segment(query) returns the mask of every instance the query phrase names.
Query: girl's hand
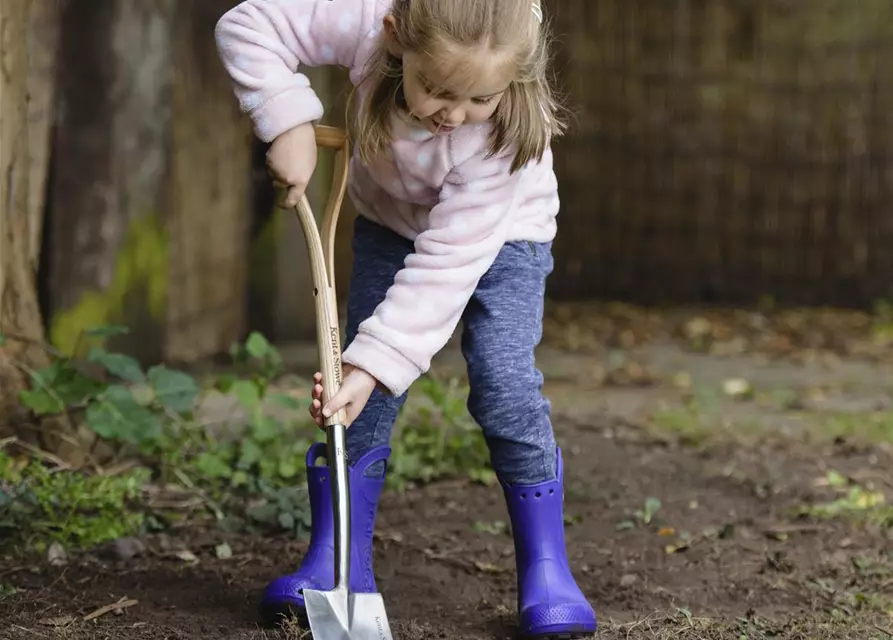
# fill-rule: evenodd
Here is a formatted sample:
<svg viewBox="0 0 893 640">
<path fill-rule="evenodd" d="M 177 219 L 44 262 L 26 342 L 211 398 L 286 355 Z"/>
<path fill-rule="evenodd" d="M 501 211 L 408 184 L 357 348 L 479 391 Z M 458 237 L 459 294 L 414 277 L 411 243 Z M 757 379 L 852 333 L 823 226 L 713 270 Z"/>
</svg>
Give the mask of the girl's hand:
<svg viewBox="0 0 893 640">
<path fill-rule="evenodd" d="M 322 395 L 323 391 L 322 374 L 318 372 L 314 375 L 314 386 L 312 392 L 312 400 L 309 412 L 320 429 L 324 429 L 324 422 L 326 418 L 332 415 L 342 408 L 346 409 L 345 427 L 349 427 L 364 408 L 377 384 L 377 380 L 364 370 L 345 364 L 342 371 L 343 381 L 339 390 L 326 406 L 322 408 Z"/>
<path fill-rule="evenodd" d="M 274 185 L 287 191 L 283 206 L 292 208 L 296 206 L 304 193 L 314 172 L 317 161 L 317 147 L 313 123 L 306 123 L 284 132 L 275 139 L 267 153 L 266 164 Z"/>
</svg>

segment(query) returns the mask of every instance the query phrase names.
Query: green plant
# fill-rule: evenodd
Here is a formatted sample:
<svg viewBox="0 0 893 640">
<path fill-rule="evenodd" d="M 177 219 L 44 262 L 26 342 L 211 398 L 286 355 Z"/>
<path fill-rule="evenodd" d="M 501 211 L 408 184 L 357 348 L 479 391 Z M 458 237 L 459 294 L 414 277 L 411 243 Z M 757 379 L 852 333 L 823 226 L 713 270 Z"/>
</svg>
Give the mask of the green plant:
<svg viewBox="0 0 893 640">
<path fill-rule="evenodd" d="M 201 453 L 196 461 L 197 468 L 204 476 L 219 479 L 234 488 L 244 488 L 250 491 L 273 491 L 299 481 L 299 475 L 303 467 L 306 450 L 321 434 L 312 427 L 308 418 L 286 420 L 277 415 L 283 411 L 303 415 L 308 402 L 280 392 L 272 392 L 270 384 L 281 375 L 282 359 L 277 350 L 260 334 L 253 333 L 244 345 L 234 345 L 230 352 L 237 363 L 254 362 L 261 365 L 246 378 L 238 378 L 232 375 L 222 376 L 217 383 L 217 390 L 235 397 L 246 414 L 245 428 L 236 440 L 214 440 L 208 450 Z"/>
<path fill-rule="evenodd" d="M 54 470 L 35 460 L 18 461 L 0 449 L 0 539 L 15 541 L 22 539 L 21 533 L 36 537 L 39 548 L 47 540 L 54 540 L 71 547 L 87 547 L 137 532 L 145 524 L 145 514 L 135 506 L 144 485 L 149 479 L 150 473 L 146 468 L 138 468 L 118 476 L 91 475 L 81 472 Z"/>
<path fill-rule="evenodd" d="M 147 507 L 134 500 L 142 486 L 156 493 L 170 489 L 191 495 L 220 526 L 228 530 L 283 531 L 302 538 L 309 529 L 309 506 L 303 473 L 308 446 L 326 436 L 311 423 L 306 411 L 310 397 L 292 395 L 280 389 L 307 381 L 284 382 L 283 358 L 262 334 L 253 333 L 229 349 L 238 373 L 227 373 L 202 386 L 192 375 L 159 364 L 146 370 L 132 357 L 105 349 L 105 340 L 128 331 L 124 326 L 103 326 L 83 333 L 90 346 L 85 360 L 56 355 L 48 367 L 32 373 L 31 387 L 20 394 L 20 400 L 36 417 L 61 416 L 77 425 L 84 424 L 113 450 L 114 460 L 104 460 L 105 468 L 127 462 L 133 471 L 114 477 L 49 467 L 42 462 L 4 459 L 1 469 L 0 526 L 40 540 L 52 539 L 79 548 L 140 530 L 162 527 L 182 514 Z M 488 484 L 495 480 L 484 439 L 465 408 L 467 389 L 456 380 L 444 382 L 425 375 L 413 389 L 417 402 L 403 411 L 395 428 L 389 487 L 398 489 L 451 476 L 461 476 Z M 228 423 L 206 421 L 206 403 L 215 403 L 215 393 L 237 409 Z"/>
<path fill-rule="evenodd" d="M 681 443 L 687 446 L 698 447 L 703 445 L 708 439 L 715 427 L 711 427 L 706 421 L 695 401 L 691 400 L 681 407 L 671 407 L 659 409 L 653 413 L 651 425 L 658 431 L 679 439 Z"/>
<path fill-rule="evenodd" d="M 850 482 L 847 478 L 838 472 L 832 470 L 827 475 L 825 481 L 827 485 L 835 489 L 839 495 L 833 500 L 810 505 L 803 505 L 798 510 L 799 515 L 825 519 L 845 518 L 859 522 L 865 522 L 884 527 L 893 527 L 893 507 L 889 506 L 883 493 L 862 485 Z"/>
<path fill-rule="evenodd" d="M 203 424 L 195 414 L 203 388 L 193 376 L 158 364 L 145 372 L 138 361 L 124 354 L 110 352 L 94 344 L 83 362 L 67 357 L 56 357 L 47 368 L 32 373 L 31 387 L 20 394 L 20 401 L 38 417 L 65 414 L 69 420 L 82 422 L 106 443 L 113 445 L 118 459 L 135 460 L 145 474 L 159 485 L 176 484 L 198 495 L 217 519 L 232 525 L 233 521 L 283 528 L 301 535 L 308 510 L 306 497 L 296 493 L 287 505 L 282 498 L 282 490 L 301 482 L 299 476 L 307 447 L 317 433 L 302 410 L 307 403 L 272 389 L 272 383 L 282 375 L 282 358 L 275 348 L 261 335 L 253 332 L 244 344 L 232 345 L 231 354 L 237 364 L 246 365 L 247 373 L 241 377 L 226 375 L 215 381 L 214 389 L 237 400 L 245 415 L 244 423 L 229 432 L 219 424 Z M 128 331 L 123 327 L 99 327 L 86 332 L 87 339 L 100 340 Z M 255 511 L 277 505 L 287 510 L 273 518 L 252 518 L 243 505 L 250 503 Z M 58 479 L 70 479 L 97 503 L 102 501 L 94 486 L 86 487 L 69 472 L 58 472 Z M 15 505 L 25 505 L 27 496 L 15 494 Z"/>
<path fill-rule="evenodd" d="M 68 357 L 58 357 L 47 367 L 32 373 L 31 388 L 20 392 L 20 402 L 39 416 L 83 411 L 86 425 L 102 438 L 133 447 L 148 454 L 164 439 L 165 420 L 180 420 L 191 415 L 199 389 L 198 383 L 189 375 L 158 364 L 145 372 L 136 360 L 124 354 L 111 353 L 95 345 L 90 349 L 85 364 Z M 86 332 L 88 336 L 105 338 L 127 332 L 127 328 L 112 326 L 93 329 Z M 108 375 L 96 376 L 92 370 L 98 366 Z"/>
<path fill-rule="evenodd" d="M 489 453 L 479 427 L 473 422 L 466 408 L 467 387 L 455 379 L 443 382 L 431 376 L 425 376 L 417 382 L 414 391 L 421 394 L 423 403 L 414 410 L 404 410 L 395 426 L 388 482 L 392 488 L 403 489 L 412 484 L 423 484 L 449 476 L 464 476 L 474 481 L 489 484 L 496 480 L 489 459 Z"/>
<path fill-rule="evenodd" d="M 662 501 L 655 497 L 647 497 L 642 508 L 633 510 L 631 514 L 632 518 L 621 522 L 616 526 L 617 530 L 622 530 L 633 529 L 637 527 L 648 527 L 654 522 L 655 517 L 662 507 Z"/>
</svg>

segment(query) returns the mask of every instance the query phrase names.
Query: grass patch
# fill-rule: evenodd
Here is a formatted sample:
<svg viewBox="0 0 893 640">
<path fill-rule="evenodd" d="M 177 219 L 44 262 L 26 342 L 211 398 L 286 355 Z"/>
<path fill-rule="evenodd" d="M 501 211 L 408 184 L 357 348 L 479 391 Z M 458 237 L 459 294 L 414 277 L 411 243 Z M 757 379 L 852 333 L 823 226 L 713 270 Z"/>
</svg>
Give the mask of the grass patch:
<svg viewBox="0 0 893 640">
<path fill-rule="evenodd" d="M 711 394 L 697 394 L 685 397 L 680 405 L 662 407 L 653 412 L 648 427 L 658 436 L 675 438 L 684 446 L 701 447 L 718 438 L 757 436 L 765 432 L 765 428 L 757 420 L 737 420 L 733 422 L 724 415 L 721 401 Z"/>
<path fill-rule="evenodd" d="M 0 450 L 0 539 L 14 539 L 24 528 L 35 540 L 37 549 L 43 550 L 49 540 L 76 547 L 89 547 L 107 540 L 127 535 L 143 527 L 146 521 L 145 514 L 137 505 L 143 484 L 149 480 L 150 471 L 144 468 L 139 468 L 115 477 L 93 475 L 70 471 L 54 471 L 38 461 L 21 458 L 15 459 Z"/>
<path fill-rule="evenodd" d="M 810 517 L 818 519 L 843 519 L 860 524 L 870 525 L 886 528 L 893 527 L 893 505 L 889 505 L 883 492 L 877 490 L 873 487 L 853 482 L 840 473 L 832 470 L 827 475 L 824 483 L 837 494 L 833 499 L 799 507 L 797 513 L 802 517 Z"/>
<path fill-rule="evenodd" d="M 729 418 L 729 407 L 742 401 L 726 398 L 711 389 L 696 389 L 691 393 L 684 395 L 680 403 L 662 407 L 652 413 L 649 426 L 655 434 L 673 437 L 684 445 L 698 447 L 718 438 L 758 438 L 765 435 L 780 435 L 784 432 L 773 425 L 785 424 L 785 433 L 792 434 L 799 441 L 815 445 L 828 444 L 841 439 L 869 446 L 893 443 L 893 411 L 838 413 L 802 409 L 797 395 L 789 390 L 766 391 L 755 397 L 762 401 L 751 410 L 738 413 L 737 418 Z"/>
<path fill-rule="evenodd" d="M 658 409 L 652 414 L 650 424 L 660 435 L 668 435 L 678 439 L 683 445 L 696 447 L 702 445 L 710 438 L 716 435 L 721 430 L 721 426 L 712 421 L 708 421 L 702 413 L 689 403 L 683 406 Z"/>
<path fill-rule="evenodd" d="M 821 428 L 822 434 L 830 439 L 844 438 L 871 444 L 893 443 L 893 412 L 881 412 L 838 414 L 823 417 Z"/>
</svg>

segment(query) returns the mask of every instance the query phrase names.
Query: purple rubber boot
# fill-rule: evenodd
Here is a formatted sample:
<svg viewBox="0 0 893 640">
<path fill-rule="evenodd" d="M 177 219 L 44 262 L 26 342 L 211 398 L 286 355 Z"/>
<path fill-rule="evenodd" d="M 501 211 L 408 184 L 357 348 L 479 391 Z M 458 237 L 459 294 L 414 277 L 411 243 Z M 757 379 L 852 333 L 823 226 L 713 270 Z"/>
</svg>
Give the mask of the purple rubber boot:
<svg viewBox="0 0 893 640">
<path fill-rule="evenodd" d="M 565 543 L 563 511 L 563 461 L 559 447 L 557 454 L 557 479 L 536 485 L 520 486 L 503 485 L 514 538 L 518 584 L 518 610 L 521 635 L 526 638 L 570 638 L 593 635 L 597 627 L 595 613 L 577 584 L 570 570 Z"/>
<path fill-rule="evenodd" d="M 308 551 L 296 572 L 276 579 L 267 585 L 261 600 L 261 614 L 269 622 L 280 622 L 282 616 L 306 618 L 303 589 L 330 590 L 334 588 L 334 528 L 329 471 L 329 466 L 316 466 L 314 461 L 327 455 L 326 443 L 316 443 L 309 448 L 306 458 L 308 490 L 311 510 L 311 537 Z M 354 464 L 348 466 L 351 506 L 351 553 L 350 588 L 352 592 L 377 592 L 373 570 L 373 533 L 379 498 L 385 482 L 384 473 L 377 477 L 366 477 L 365 472 L 374 464 L 388 459 L 392 449 L 380 446 L 369 451 Z"/>
</svg>

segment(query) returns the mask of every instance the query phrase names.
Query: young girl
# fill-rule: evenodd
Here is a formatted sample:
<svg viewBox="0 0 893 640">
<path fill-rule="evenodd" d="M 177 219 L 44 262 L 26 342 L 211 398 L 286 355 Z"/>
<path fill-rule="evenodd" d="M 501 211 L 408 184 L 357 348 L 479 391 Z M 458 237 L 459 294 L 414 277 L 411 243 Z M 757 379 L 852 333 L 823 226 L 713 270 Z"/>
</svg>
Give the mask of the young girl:
<svg viewBox="0 0 893 640">
<path fill-rule="evenodd" d="M 515 543 L 520 627 L 526 637 L 586 634 L 596 631 L 595 614 L 573 578 L 566 553 L 563 525 L 563 465 L 550 420 L 550 403 L 541 393 L 543 379 L 534 362 L 534 348 L 540 342 L 545 283 L 553 267 L 551 249 L 559 203 L 549 141 L 564 130 L 547 77 L 548 48 L 540 0 L 244 0 L 221 18 L 215 31 L 219 50 L 242 109 L 251 116 L 258 138 L 271 143 L 267 164 L 276 183 L 287 190 L 287 206 L 296 205 L 316 165 L 314 124 L 322 118 L 323 106 L 299 68 L 335 64 L 348 68 L 356 90 L 350 194 L 358 210 L 353 246 L 354 266 L 349 294 L 343 386 L 325 407 L 320 407 L 321 379 L 317 374 L 311 413 L 318 423 L 343 406 L 347 411 L 352 509 L 351 589 L 376 592 L 372 558 L 373 529 L 388 456 L 391 428 L 411 386 L 463 321 L 462 347 L 470 380 L 469 411 L 482 428 L 507 504 Z M 332 510 L 325 466 L 315 464 L 326 450 L 320 443 L 307 452 L 307 470 L 312 512 L 311 547 L 296 572 L 273 581 L 263 594 L 262 609 L 268 616 L 303 609 L 303 588 L 333 588 Z"/>
</svg>

